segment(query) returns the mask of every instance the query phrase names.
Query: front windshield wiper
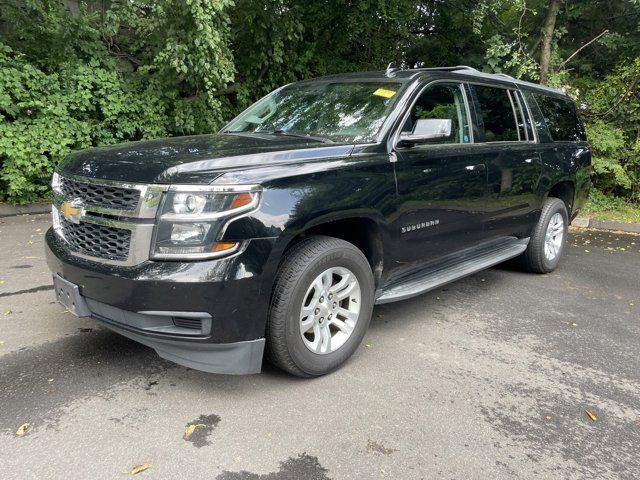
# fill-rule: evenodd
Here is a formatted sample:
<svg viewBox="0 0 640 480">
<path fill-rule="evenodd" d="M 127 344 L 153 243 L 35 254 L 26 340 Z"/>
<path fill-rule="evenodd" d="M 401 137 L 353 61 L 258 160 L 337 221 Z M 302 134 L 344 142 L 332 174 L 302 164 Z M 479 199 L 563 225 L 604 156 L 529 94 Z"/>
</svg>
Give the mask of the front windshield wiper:
<svg viewBox="0 0 640 480">
<path fill-rule="evenodd" d="M 307 139 L 325 143 L 335 143 L 329 139 L 324 137 L 316 136 L 300 133 L 279 129 L 268 133 L 272 135 L 285 136 L 289 136 Z"/>
</svg>

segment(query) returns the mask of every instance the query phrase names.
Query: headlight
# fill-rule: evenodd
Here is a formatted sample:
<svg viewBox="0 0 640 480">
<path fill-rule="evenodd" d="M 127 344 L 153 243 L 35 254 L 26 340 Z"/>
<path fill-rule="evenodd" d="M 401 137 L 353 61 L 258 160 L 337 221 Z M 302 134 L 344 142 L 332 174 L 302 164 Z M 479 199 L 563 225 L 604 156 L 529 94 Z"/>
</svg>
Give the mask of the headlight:
<svg viewBox="0 0 640 480">
<path fill-rule="evenodd" d="M 163 197 L 158 221 L 155 232 L 151 255 L 153 259 L 200 259 L 213 258 L 232 253 L 241 246 L 238 242 L 219 242 L 224 227 L 231 219 L 256 208 L 259 202 L 259 192 L 253 187 L 193 187 L 181 186 L 171 188 Z"/>
</svg>

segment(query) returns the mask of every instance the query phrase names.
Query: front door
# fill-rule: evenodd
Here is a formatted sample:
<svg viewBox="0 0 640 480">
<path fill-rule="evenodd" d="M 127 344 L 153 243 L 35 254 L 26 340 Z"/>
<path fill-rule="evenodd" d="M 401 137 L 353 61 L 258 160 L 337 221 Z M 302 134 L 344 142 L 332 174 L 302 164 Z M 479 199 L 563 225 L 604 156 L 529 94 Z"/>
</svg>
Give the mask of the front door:
<svg viewBox="0 0 640 480">
<path fill-rule="evenodd" d="M 397 158 L 396 168 L 398 196 L 398 209 L 393 224 L 393 232 L 396 237 L 395 266 L 409 269 L 422 267 L 427 263 L 436 262 L 445 255 L 476 245 L 482 238 L 484 211 L 484 199 L 487 193 L 486 166 L 482 155 L 476 153 L 472 140 L 469 108 L 462 85 L 454 82 L 430 84 L 420 93 L 407 116 L 395 146 Z M 417 138 L 432 124 L 446 125 L 441 131 L 432 134 L 433 138 L 427 138 L 414 142 L 402 142 L 403 134 Z"/>
</svg>

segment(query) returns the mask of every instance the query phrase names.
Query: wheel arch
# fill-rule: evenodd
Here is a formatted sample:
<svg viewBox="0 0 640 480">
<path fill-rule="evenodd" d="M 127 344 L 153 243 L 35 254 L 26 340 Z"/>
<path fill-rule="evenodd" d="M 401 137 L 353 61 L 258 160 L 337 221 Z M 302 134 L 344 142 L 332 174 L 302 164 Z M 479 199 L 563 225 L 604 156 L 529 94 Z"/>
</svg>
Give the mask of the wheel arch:
<svg viewBox="0 0 640 480">
<path fill-rule="evenodd" d="M 576 190 L 575 183 L 573 180 L 561 180 L 563 181 L 556 182 L 549 190 L 547 197 L 557 198 L 563 201 L 567 209 L 568 218 L 571 219 L 574 206 Z"/>
<path fill-rule="evenodd" d="M 372 270 L 376 287 L 382 275 L 384 263 L 383 231 L 378 220 L 370 216 L 359 214 L 353 214 L 336 217 L 320 219 L 309 223 L 302 228 L 289 232 L 289 235 L 283 235 L 283 242 L 277 249 L 282 252 L 279 262 L 281 262 L 286 251 L 305 238 L 315 235 L 324 235 L 344 240 L 356 246 L 366 257 Z"/>
</svg>

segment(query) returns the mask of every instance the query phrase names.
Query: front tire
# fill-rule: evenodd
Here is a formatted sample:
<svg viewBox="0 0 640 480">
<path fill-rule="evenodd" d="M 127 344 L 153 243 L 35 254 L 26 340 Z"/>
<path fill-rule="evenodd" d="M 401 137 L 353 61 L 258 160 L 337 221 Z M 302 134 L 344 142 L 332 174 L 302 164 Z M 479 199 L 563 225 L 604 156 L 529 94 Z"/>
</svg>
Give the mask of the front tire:
<svg viewBox="0 0 640 480">
<path fill-rule="evenodd" d="M 568 219 L 567 208 L 562 200 L 550 197 L 544 203 L 539 221 L 535 227 L 526 251 L 522 256 L 522 262 L 526 270 L 537 273 L 550 273 L 556 269 L 564 249 L 568 235 Z"/>
<path fill-rule="evenodd" d="M 278 367 L 296 376 L 309 377 L 324 375 L 340 367 L 354 352 L 362 341 L 370 321 L 373 307 L 374 281 L 370 266 L 364 254 L 352 244 L 336 238 L 321 236 L 313 236 L 300 241 L 287 252 L 277 275 L 273 293 L 266 334 L 267 342 L 267 358 Z"/>
</svg>

